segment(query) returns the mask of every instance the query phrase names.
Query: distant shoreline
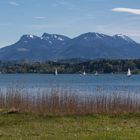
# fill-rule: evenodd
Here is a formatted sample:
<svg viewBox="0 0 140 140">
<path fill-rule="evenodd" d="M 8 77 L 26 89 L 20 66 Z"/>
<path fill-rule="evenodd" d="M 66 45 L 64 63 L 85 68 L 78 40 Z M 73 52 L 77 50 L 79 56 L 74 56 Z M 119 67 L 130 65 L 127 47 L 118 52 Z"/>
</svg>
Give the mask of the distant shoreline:
<svg viewBox="0 0 140 140">
<path fill-rule="evenodd" d="M 95 74 L 97 72 L 100 74 L 112 74 L 110 73 L 119 74 L 126 74 L 128 70 L 128 68 L 131 69 L 132 74 L 140 74 L 140 59 L 128 60 L 108 60 L 104 59 L 96 60 L 85 60 L 69 59 L 71 60 L 67 60 L 53 61 L 40 62 L 24 61 L 0 61 L 0 73 L 13 73 L 11 74 L 18 73 L 29 73 L 48 74 L 53 74 L 55 73 L 55 69 L 57 69 L 58 73 L 61 74 L 80 74 L 84 72 L 91 74 Z"/>
</svg>

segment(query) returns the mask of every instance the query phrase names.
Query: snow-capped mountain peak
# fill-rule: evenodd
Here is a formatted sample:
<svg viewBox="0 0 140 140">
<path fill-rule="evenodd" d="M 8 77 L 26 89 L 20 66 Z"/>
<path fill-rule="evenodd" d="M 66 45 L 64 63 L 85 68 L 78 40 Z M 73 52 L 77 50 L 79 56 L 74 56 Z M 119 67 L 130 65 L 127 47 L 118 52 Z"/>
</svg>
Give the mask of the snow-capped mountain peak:
<svg viewBox="0 0 140 140">
<path fill-rule="evenodd" d="M 91 32 L 84 34 L 80 37 L 82 37 L 86 40 L 91 40 L 98 39 L 102 39 L 106 36 L 103 34 L 98 33 L 94 32 Z"/>
<path fill-rule="evenodd" d="M 41 38 L 43 40 L 51 41 L 49 40 L 54 41 L 59 41 L 63 42 L 64 41 L 69 40 L 69 38 L 65 36 L 61 35 L 53 34 L 44 33 Z"/>
<path fill-rule="evenodd" d="M 37 36 L 29 34 L 25 34 L 27 35 L 24 35 L 20 38 L 23 40 L 30 40 L 38 38 Z"/>
<path fill-rule="evenodd" d="M 113 36 L 115 38 L 124 40 L 128 42 L 134 43 L 136 42 L 132 40 L 132 39 L 125 35 L 121 34 L 117 34 Z"/>
<path fill-rule="evenodd" d="M 32 34 L 28 35 L 29 38 L 34 38 L 34 35 L 30 35 Z"/>
</svg>

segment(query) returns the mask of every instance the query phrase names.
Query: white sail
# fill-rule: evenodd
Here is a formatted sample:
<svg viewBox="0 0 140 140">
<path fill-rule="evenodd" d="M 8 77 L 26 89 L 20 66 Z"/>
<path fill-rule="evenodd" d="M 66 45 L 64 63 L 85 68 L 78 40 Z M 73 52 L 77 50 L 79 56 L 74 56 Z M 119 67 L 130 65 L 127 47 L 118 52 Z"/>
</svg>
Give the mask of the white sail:
<svg viewBox="0 0 140 140">
<path fill-rule="evenodd" d="M 98 76 L 98 72 L 96 70 L 95 76 Z"/>
<path fill-rule="evenodd" d="M 56 68 L 55 71 L 55 75 L 58 75 L 58 72 Z"/>
<path fill-rule="evenodd" d="M 86 75 L 86 72 L 84 70 L 83 75 Z"/>
<path fill-rule="evenodd" d="M 127 74 L 128 77 L 132 76 L 131 75 L 131 71 L 129 67 Z"/>
</svg>

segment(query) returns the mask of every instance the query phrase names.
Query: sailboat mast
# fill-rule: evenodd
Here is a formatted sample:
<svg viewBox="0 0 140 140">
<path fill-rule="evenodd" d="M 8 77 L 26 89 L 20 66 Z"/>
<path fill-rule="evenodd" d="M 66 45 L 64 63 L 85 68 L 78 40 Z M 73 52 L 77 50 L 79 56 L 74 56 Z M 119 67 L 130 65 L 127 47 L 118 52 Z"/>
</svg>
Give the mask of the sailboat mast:
<svg viewBox="0 0 140 140">
<path fill-rule="evenodd" d="M 55 71 L 55 75 L 58 75 L 58 72 L 56 67 Z"/>
</svg>

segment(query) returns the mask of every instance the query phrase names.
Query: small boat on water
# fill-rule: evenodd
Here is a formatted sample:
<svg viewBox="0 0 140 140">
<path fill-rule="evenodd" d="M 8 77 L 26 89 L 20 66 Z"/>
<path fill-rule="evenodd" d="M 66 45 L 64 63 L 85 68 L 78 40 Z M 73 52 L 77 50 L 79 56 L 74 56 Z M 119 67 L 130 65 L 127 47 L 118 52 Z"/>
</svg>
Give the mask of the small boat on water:
<svg viewBox="0 0 140 140">
<path fill-rule="evenodd" d="M 57 69 L 55 69 L 55 70 L 55 74 L 57 77 L 58 73 Z"/>
<path fill-rule="evenodd" d="M 85 70 L 82 75 L 84 75 L 85 77 L 86 74 Z"/>
<path fill-rule="evenodd" d="M 80 75 L 85 76 L 86 74 L 85 69 L 83 65 L 83 73 Z"/>
<path fill-rule="evenodd" d="M 95 76 L 98 76 L 99 75 L 97 71 L 96 70 Z"/>
<path fill-rule="evenodd" d="M 132 73 L 131 75 L 131 71 L 129 67 L 127 74 L 128 77 L 131 77 Z"/>
</svg>

